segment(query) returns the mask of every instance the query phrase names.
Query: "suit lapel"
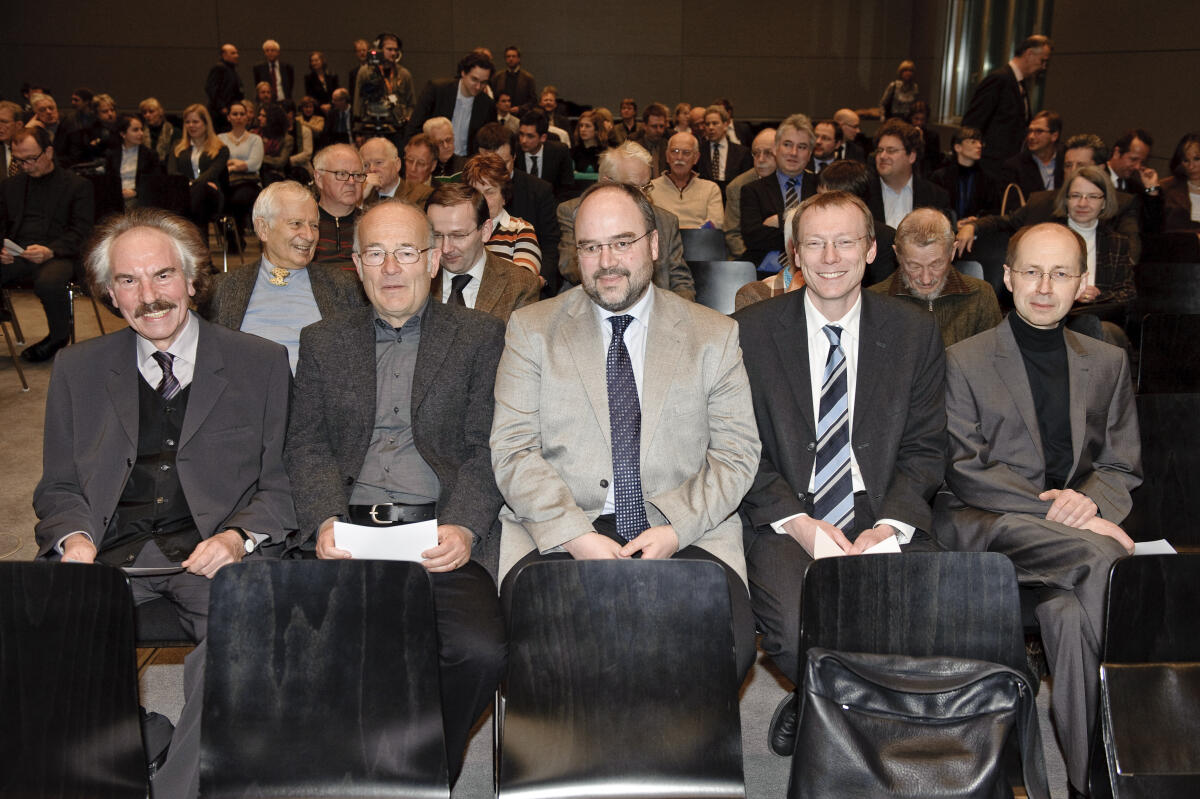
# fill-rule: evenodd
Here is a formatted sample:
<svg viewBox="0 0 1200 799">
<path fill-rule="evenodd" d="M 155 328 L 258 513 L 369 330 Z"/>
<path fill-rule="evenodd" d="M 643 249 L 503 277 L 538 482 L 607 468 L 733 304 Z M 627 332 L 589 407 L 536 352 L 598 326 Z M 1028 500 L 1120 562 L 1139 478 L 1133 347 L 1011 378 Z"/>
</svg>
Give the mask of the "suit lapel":
<svg viewBox="0 0 1200 799">
<path fill-rule="evenodd" d="M 780 310 L 776 323 L 772 327 L 772 337 L 776 346 L 776 360 L 781 366 L 780 370 L 786 377 L 789 388 L 789 396 L 794 400 L 799 417 L 807 427 L 810 436 L 805 440 L 815 440 L 816 425 L 814 418 L 812 389 L 810 375 L 805 307 L 803 301 L 805 289 L 785 295 L 788 299 L 775 304 Z M 795 369 L 785 365 L 795 364 Z M 787 414 L 793 417 L 797 414 Z"/>
<path fill-rule="evenodd" d="M 570 353 L 606 442 L 611 450 L 611 429 L 609 415 L 605 355 L 597 329 L 597 319 L 590 300 L 581 289 L 571 293 L 572 299 L 567 309 L 569 317 L 562 330 L 562 341 Z"/>
<path fill-rule="evenodd" d="M 1067 481 L 1069 485 L 1079 463 L 1086 437 L 1086 412 L 1090 388 L 1090 364 L 1087 350 L 1072 331 L 1064 330 L 1068 359 L 1070 424 L 1073 456 L 1071 474 Z"/>
<path fill-rule="evenodd" d="M 240 330 L 253 292 L 259 270 L 262 264 L 261 259 L 246 268 L 235 270 L 227 275 L 226 279 L 232 282 L 230 294 L 231 302 L 229 309 L 228 327 Z"/>
<path fill-rule="evenodd" d="M 332 286 L 332 280 L 328 271 L 314 264 L 310 264 L 307 268 L 309 273 L 311 290 L 319 312 L 322 318 L 326 318 L 332 315 L 338 310 L 335 303 L 335 293 Z"/>
<path fill-rule="evenodd" d="M 223 355 L 214 337 L 211 324 L 194 315 L 195 322 L 199 324 L 196 359 L 192 383 L 180 436 L 179 448 L 183 448 L 202 425 L 224 391 L 228 382 L 222 374 L 224 366 Z"/>
<path fill-rule="evenodd" d="M 494 263 L 500 259 L 489 251 L 486 251 L 484 272 L 478 290 L 474 308 L 487 313 L 491 313 L 499 301 L 503 292 L 506 279 L 502 274 L 503 266 Z"/>
<path fill-rule="evenodd" d="M 878 409 L 887 405 L 885 399 L 877 396 L 883 388 L 880 377 L 892 373 L 888 366 L 888 337 L 886 320 L 876 313 L 875 297 L 863 290 L 859 332 L 859 345 L 854 404 L 851 432 L 864 430 L 871 420 L 879 418 Z"/>
<path fill-rule="evenodd" d="M 130 327 L 118 334 L 115 347 L 117 351 L 116 357 L 110 359 L 112 365 L 107 379 L 106 386 L 113 414 L 119 420 L 131 443 L 136 447 L 138 435 L 138 410 L 139 406 L 137 381 L 141 378 L 137 362 L 136 336 Z"/>
<path fill-rule="evenodd" d="M 1036 452 L 1045 457 L 1036 414 L 1036 410 L 1025 365 L 1011 329 L 1011 322 L 1006 318 L 996 329 L 996 349 L 993 363 L 1002 383 L 1010 394 L 1035 445 Z"/>
<path fill-rule="evenodd" d="M 362 450 L 365 454 L 375 422 L 377 395 L 375 347 L 375 311 L 369 304 L 352 316 L 354 320 L 347 329 L 345 341 L 333 341 L 333 351 L 328 353 L 346 366 L 346 385 L 360 400 L 355 407 L 358 414 L 357 427 L 362 436 Z"/>
<path fill-rule="evenodd" d="M 644 455 L 649 449 L 663 412 L 663 407 L 674 381 L 675 372 L 681 362 L 678 353 L 683 352 L 684 335 L 681 326 L 683 319 L 673 304 L 663 301 L 664 291 L 651 287 L 656 294 L 648 332 L 643 369 L 641 441 L 641 451 Z"/>
<path fill-rule="evenodd" d="M 422 327 L 412 383 L 411 409 L 414 418 L 436 375 L 446 363 L 458 333 L 459 323 L 447 306 L 430 298 L 422 320 Z"/>
</svg>

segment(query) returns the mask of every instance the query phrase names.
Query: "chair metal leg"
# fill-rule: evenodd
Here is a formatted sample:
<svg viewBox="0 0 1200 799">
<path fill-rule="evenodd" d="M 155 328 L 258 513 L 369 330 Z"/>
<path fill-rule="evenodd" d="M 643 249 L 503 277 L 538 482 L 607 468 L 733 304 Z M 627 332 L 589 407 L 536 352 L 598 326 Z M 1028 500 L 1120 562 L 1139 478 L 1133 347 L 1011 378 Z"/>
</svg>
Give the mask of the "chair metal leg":
<svg viewBox="0 0 1200 799">
<path fill-rule="evenodd" d="M 498 798 L 501 764 L 501 758 L 503 734 L 503 726 L 505 703 L 505 698 L 502 685 L 495 693 L 493 712 L 493 796 Z"/>
<path fill-rule="evenodd" d="M 68 284 L 67 290 L 68 294 L 69 324 L 69 344 L 76 344 L 76 322 L 74 304 L 75 284 Z"/>
<path fill-rule="evenodd" d="M 7 288 L 2 289 L 2 296 L 3 306 L 10 312 L 13 331 L 17 345 L 24 345 L 25 341 L 23 335 L 11 298 L 11 294 Z"/>
<path fill-rule="evenodd" d="M 11 359 L 21 382 L 23 392 L 28 392 L 30 388 L 21 366 L 20 361 L 15 349 L 12 336 L 10 335 L 8 327 L 5 323 L 0 323 Z M 14 322 L 14 328 L 16 323 Z"/>
<path fill-rule="evenodd" d="M 98 302 L 97 302 L 96 298 L 89 293 L 89 295 L 97 323 L 100 335 L 105 335 L 106 331 L 103 324 Z"/>
</svg>

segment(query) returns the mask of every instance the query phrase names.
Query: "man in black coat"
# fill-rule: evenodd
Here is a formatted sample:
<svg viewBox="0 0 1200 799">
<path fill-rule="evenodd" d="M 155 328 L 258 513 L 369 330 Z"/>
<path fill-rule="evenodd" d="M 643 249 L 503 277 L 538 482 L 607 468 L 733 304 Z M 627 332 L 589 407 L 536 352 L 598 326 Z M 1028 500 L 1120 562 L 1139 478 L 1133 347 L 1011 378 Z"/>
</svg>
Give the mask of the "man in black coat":
<svg viewBox="0 0 1200 799">
<path fill-rule="evenodd" d="M 291 100 L 294 84 L 294 69 L 291 64 L 283 63 L 279 59 L 281 49 L 279 43 L 271 38 L 263 42 L 262 48 L 266 61 L 253 66 L 253 74 L 255 85 L 261 82 L 267 82 L 272 88 L 272 101 Z"/>
<path fill-rule="evenodd" d="M 992 71 L 976 87 L 961 122 L 962 126 L 978 128 L 984 132 L 983 168 L 993 174 L 999 175 L 1002 163 L 1019 152 L 1027 126 L 1032 117 L 1025 84 L 1046 68 L 1052 52 L 1053 44 L 1047 36 L 1032 35 L 1018 45 L 1013 58 L 1004 66 Z"/>
<path fill-rule="evenodd" d="M 475 153 L 475 135 L 483 125 L 495 119 L 495 103 L 485 90 L 493 70 L 491 59 L 481 53 L 470 52 L 458 62 L 458 79 L 433 79 L 423 89 L 406 129 L 406 139 L 422 131 L 425 121 L 433 117 L 445 117 L 451 121 L 455 137 L 455 154 L 466 157 Z"/>
<path fill-rule="evenodd" d="M 239 57 L 238 49 L 233 45 L 228 43 L 221 46 L 219 62 L 211 68 L 206 79 L 205 90 L 208 100 L 208 109 L 215 128 L 219 133 L 231 129 L 226 117 L 230 104 L 244 98 L 242 83 L 236 69 Z"/>
<path fill-rule="evenodd" d="M 533 109 L 521 117 L 519 129 L 519 143 L 522 152 L 517 155 L 515 165 L 516 169 L 547 181 L 553 186 L 556 197 L 561 201 L 574 189 L 574 165 L 569 149 L 558 140 L 548 140 L 549 120 L 543 109 Z"/>
</svg>

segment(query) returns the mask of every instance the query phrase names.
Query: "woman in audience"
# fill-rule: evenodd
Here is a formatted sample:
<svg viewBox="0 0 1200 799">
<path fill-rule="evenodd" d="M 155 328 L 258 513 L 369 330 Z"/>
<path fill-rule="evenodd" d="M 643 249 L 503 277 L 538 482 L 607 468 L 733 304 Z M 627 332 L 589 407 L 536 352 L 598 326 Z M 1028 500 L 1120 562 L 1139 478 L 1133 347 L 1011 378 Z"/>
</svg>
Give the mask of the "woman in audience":
<svg viewBox="0 0 1200 799">
<path fill-rule="evenodd" d="M 144 204 L 147 178 L 161 172 L 161 165 L 156 153 L 145 145 L 145 126 L 139 117 L 131 115 L 122 115 L 117 122 L 116 129 L 121 145 L 108 151 L 106 172 L 113 187 L 113 191 L 122 197 L 124 208 L 128 210 Z"/>
<path fill-rule="evenodd" d="M 1186 133 L 1179 142 L 1170 161 L 1171 176 L 1161 182 L 1164 209 L 1162 232 L 1195 232 L 1200 230 L 1200 131 Z"/>
<path fill-rule="evenodd" d="M 481 152 L 468 160 L 462 172 L 462 180 L 483 194 L 487 201 L 494 228 L 491 238 L 485 243 L 486 248 L 496 255 L 529 269 L 540 279 L 541 253 L 536 233 L 532 225 L 523 219 L 509 215 L 504 206 L 512 197 L 511 183 L 507 167 L 499 156 L 490 152 Z"/>
<path fill-rule="evenodd" d="M 146 132 L 146 146 L 154 151 L 160 163 L 165 164 L 169 156 L 170 150 L 175 141 L 176 132 L 171 122 L 166 119 L 164 109 L 157 99 L 152 96 L 143 100 L 139 105 L 139 109 Z"/>
<path fill-rule="evenodd" d="M 587 110 L 582 113 L 572 135 L 572 144 L 571 155 L 577 172 L 597 172 L 599 155 L 605 148 L 599 136 L 593 110 Z"/>
<path fill-rule="evenodd" d="M 227 207 L 237 226 L 239 236 L 244 241 L 244 221 L 251 211 L 262 186 L 260 176 L 264 153 L 263 139 L 248 130 L 249 117 L 244 102 L 236 101 L 230 105 L 227 115 L 231 130 L 218 135 L 229 151 L 228 168 Z"/>
<path fill-rule="evenodd" d="M 930 111 L 928 104 L 922 100 L 916 100 L 905 117 L 907 121 L 921 132 L 923 141 L 924 149 L 915 166 L 915 170 L 918 175 L 927 177 L 942 166 L 944 155 L 941 148 L 940 137 L 937 131 L 927 127 Z"/>
<path fill-rule="evenodd" d="M 315 99 L 323 113 L 330 110 L 332 92 L 338 88 L 338 78 L 336 74 L 327 72 L 327 64 L 323 53 L 319 51 L 314 51 L 309 55 L 310 70 L 306 75 L 304 81 L 306 95 L 310 96 Z"/>
<path fill-rule="evenodd" d="M 280 103 L 270 103 L 259 113 L 262 123 L 261 136 L 263 144 L 263 167 L 261 171 L 263 186 L 286 178 L 286 174 L 289 164 L 289 160 L 295 148 L 295 141 L 290 132 L 286 113 Z"/>
<path fill-rule="evenodd" d="M 209 222 L 219 209 L 223 186 L 227 181 L 227 164 L 229 157 L 229 150 L 216 135 L 207 108 L 201 104 L 192 104 L 185 109 L 183 115 L 183 133 L 170 154 L 167 166 L 167 174 L 184 176 L 189 180 L 190 192 L 189 217 L 202 231 L 206 230 Z"/>
<path fill-rule="evenodd" d="M 598 139 L 605 148 L 618 146 L 620 142 L 617 139 L 613 114 L 610 110 L 604 107 L 597 107 L 592 110 L 594 124 Z"/>
<path fill-rule="evenodd" d="M 325 122 L 325 117 L 321 114 L 317 113 L 317 104 L 315 98 L 311 96 L 304 96 L 300 102 L 298 107 L 299 111 L 299 121 L 310 130 L 314 139 L 319 139 L 323 131 Z"/>
<path fill-rule="evenodd" d="M 691 133 L 690 117 L 692 106 L 686 102 L 680 102 L 675 107 L 673 113 L 674 127 L 670 134 L 687 132 Z"/>
<path fill-rule="evenodd" d="M 880 104 L 882 118 L 885 120 L 894 117 L 905 117 L 911 112 L 913 104 L 920 99 L 920 93 L 918 85 L 915 81 L 915 65 L 913 61 L 905 59 L 901 62 L 897 71 L 897 79 L 888 84 L 883 93 Z"/>
</svg>

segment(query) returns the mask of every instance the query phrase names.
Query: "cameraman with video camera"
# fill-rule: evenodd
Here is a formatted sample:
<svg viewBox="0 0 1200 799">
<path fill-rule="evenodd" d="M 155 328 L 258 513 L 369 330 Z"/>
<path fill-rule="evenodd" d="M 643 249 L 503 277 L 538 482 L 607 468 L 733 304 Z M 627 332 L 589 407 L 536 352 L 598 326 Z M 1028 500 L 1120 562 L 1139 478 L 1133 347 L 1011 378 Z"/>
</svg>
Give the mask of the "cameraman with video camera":
<svg viewBox="0 0 1200 799">
<path fill-rule="evenodd" d="M 413 79 L 411 73 L 398 63 L 401 56 L 401 41 L 395 34 L 382 33 L 376 39 L 372 49 L 368 51 L 366 64 L 358 72 L 355 86 L 353 112 L 355 123 L 355 134 L 367 137 L 383 136 L 400 146 L 404 128 L 414 105 Z"/>
</svg>

